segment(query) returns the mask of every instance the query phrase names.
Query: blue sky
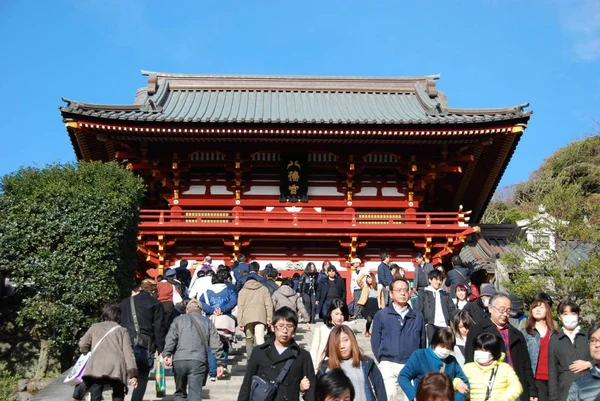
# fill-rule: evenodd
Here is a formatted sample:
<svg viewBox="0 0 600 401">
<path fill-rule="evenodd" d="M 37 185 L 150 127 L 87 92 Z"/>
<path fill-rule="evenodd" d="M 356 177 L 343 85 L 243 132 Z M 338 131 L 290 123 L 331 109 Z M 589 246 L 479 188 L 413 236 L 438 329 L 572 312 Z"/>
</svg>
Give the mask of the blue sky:
<svg viewBox="0 0 600 401">
<path fill-rule="evenodd" d="M 139 70 L 208 74 L 237 74 L 398 76 L 442 74 L 437 87 L 446 93 L 451 107 L 477 108 L 510 106 L 528 102 L 535 112 L 500 185 L 509 185 L 526 179 L 546 157 L 573 140 L 600 131 L 600 0 L 571 0 L 383 1 L 231 1 L 205 0 L 164 2 L 129 0 L 77 0 L 68 1 L 0 1 L 0 48 L 2 56 L 0 86 L 1 147 L 0 176 L 25 166 L 74 161 L 74 154 L 58 110 L 62 97 L 87 102 L 111 104 L 132 104 L 136 89 L 147 84 Z"/>
</svg>

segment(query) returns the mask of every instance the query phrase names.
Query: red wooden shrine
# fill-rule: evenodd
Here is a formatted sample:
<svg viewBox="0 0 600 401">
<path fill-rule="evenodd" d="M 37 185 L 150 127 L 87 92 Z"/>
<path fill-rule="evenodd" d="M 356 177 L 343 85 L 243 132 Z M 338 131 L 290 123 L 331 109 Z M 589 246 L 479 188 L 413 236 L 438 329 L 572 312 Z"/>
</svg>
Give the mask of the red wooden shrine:
<svg viewBox="0 0 600 401">
<path fill-rule="evenodd" d="M 391 252 L 392 260 L 410 268 L 414 253 L 421 252 L 436 265 L 459 251 L 468 235 L 478 229 L 472 225 L 481 217 L 526 126 L 531 112 L 524 110 L 527 105 L 496 109 L 452 109 L 436 86 L 437 76 L 394 78 L 272 76 L 224 76 L 169 74 L 143 71 L 148 78 L 148 85 L 138 90 L 132 105 L 99 105 L 66 100 L 61 112 L 78 160 L 117 160 L 144 178 L 149 190 L 145 206 L 140 212 L 139 251 L 146 268 L 163 268 L 182 258 L 202 260 L 205 254 L 229 264 L 242 252 L 250 259 L 284 268 L 290 263 L 329 260 L 342 267 L 352 257 L 359 257 L 370 266 L 378 266 L 380 252 Z"/>
</svg>

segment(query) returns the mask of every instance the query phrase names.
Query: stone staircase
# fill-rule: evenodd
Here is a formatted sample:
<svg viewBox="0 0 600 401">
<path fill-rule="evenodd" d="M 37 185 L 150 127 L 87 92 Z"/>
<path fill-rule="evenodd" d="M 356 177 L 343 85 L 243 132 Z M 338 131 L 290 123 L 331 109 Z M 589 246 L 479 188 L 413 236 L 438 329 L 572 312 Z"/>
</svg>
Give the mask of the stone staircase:
<svg viewBox="0 0 600 401">
<path fill-rule="evenodd" d="M 245 352 L 245 340 L 238 332 L 238 342 L 231 347 L 229 357 L 228 368 L 229 374 L 222 379 L 214 382 L 208 381 L 206 385 L 203 389 L 203 399 L 225 401 L 233 401 L 237 400 L 239 389 L 242 383 L 245 372 L 247 360 Z M 155 391 L 155 384 L 152 372 L 148 385 L 144 401 L 172 401 L 175 388 L 174 380 L 171 369 L 167 368 L 165 372 L 167 386 L 166 397 L 157 399 Z M 357 337 L 359 343 L 365 354 L 373 357 L 370 344 L 370 339 L 364 336 L 365 320 L 358 320 L 352 327 Z M 306 324 L 300 324 L 295 336 L 296 341 L 303 347 L 309 351 L 314 327 L 323 323 L 311 324 L 311 331 L 306 331 Z M 111 400 L 111 391 L 105 393 L 104 400 Z M 130 394 L 126 397 L 126 401 L 130 401 L 131 397 L 131 390 Z"/>
</svg>

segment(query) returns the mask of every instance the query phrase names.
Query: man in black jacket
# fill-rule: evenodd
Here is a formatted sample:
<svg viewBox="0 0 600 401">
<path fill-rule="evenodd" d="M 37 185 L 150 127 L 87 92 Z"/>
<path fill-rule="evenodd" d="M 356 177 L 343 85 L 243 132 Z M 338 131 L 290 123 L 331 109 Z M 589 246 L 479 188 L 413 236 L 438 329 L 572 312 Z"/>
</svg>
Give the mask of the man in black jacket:
<svg viewBox="0 0 600 401">
<path fill-rule="evenodd" d="M 437 329 L 446 327 L 450 327 L 450 323 L 457 311 L 456 307 L 449 296 L 449 294 L 441 288 L 443 280 L 443 273 L 438 270 L 432 270 L 428 275 L 429 286 L 418 292 L 417 310 L 423 314 L 425 320 L 427 336 L 428 341 L 431 342 L 433 335 Z"/>
<path fill-rule="evenodd" d="M 490 317 L 474 325 L 470 330 L 467 336 L 465 348 L 465 359 L 467 363 L 473 361 L 474 352 L 474 348 L 473 344 L 476 337 L 483 333 L 489 333 L 497 336 L 503 345 L 503 350 L 506 356 L 506 361 L 514 370 L 519 379 L 523 389 L 523 394 L 519 399 L 522 401 L 537 401 L 538 394 L 536 385 L 525 338 L 521 332 L 508 323 L 511 311 L 511 301 L 508 295 L 503 293 L 496 293 L 491 299 L 489 305 Z"/>
<path fill-rule="evenodd" d="M 251 392 L 252 377 L 256 375 L 267 382 L 275 381 L 288 360 L 293 359 L 289 370 L 278 387 L 273 401 L 300 400 L 300 390 L 304 391 L 304 401 L 312 401 L 316 398 L 314 384 L 316 380 L 313 364 L 309 352 L 300 347 L 293 339 L 298 322 L 297 314 L 288 307 L 283 307 L 274 312 L 272 327 L 275 333 L 275 339 L 255 347 L 247 364 L 243 382 L 238 397 L 238 401 L 249 401 Z"/>
<path fill-rule="evenodd" d="M 457 284 L 463 284 L 468 289 L 470 289 L 470 275 L 471 271 L 467 268 L 462 265 L 462 261 L 459 255 L 455 255 L 452 259 L 453 268 L 447 272 L 447 276 L 446 280 L 444 284 L 449 288 L 450 298 L 456 298 L 455 289 Z"/>
<path fill-rule="evenodd" d="M 417 291 L 425 289 L 428 285 L 428 273 L 435 269 L 431 263 L 426 263 L 424 257 L 422 253 L 417 253 L 415 257 L 415 264 L 416 264 L 414 272 L 413 287 Z"/>
<path fill-rule="evenodd" d="M 149 373 L 153 366 L 153 356 L 155 351 L 162 353 L 165 342 L 164 321 L 164 310 L 160 302 L 151 295 L 157 287 L 152 279 L 146 279 L 132 290 L 132 296 L 123 300 L 119 305 L 121 314 L 119 324 L 128 330 L 133 347 L 139 375 L 137 387 L 133 391 L 131 401 L 142 401 L 144 396 L 148 381 Z M 132 310 L 132 304 L 134 305 L 139 331 L 135 328 L 134 317 Z"/>
<path fill-rule="evenodd" d="M 338 298 L 346 302 L 346 293 L 345 284 L 342 278 L 337 276 L 337 269 L 331 264 L 327 269 L 327 279 L 319 283 L 317 289 L 317 307 L 320 311 L 320 315 L 323 320 L 327 314 L 329 305 L 333 299 Z"/>
</svg>

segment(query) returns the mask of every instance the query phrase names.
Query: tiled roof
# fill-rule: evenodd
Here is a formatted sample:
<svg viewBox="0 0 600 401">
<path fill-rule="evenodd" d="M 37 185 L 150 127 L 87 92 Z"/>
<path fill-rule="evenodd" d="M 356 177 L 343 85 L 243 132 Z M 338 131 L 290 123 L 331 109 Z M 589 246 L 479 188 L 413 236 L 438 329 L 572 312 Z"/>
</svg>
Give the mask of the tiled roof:
<svg viewBox="0 0 600 401">
<path fill-rule="evenodd" d="M 460 256 L 464 264 L 475 270 L 484 269 L 491 273 L 495 272 L 496 266 L 496 260 L 506 253 L 512 250 L 510 243 L 516 229 L 516 225 L 510 224 L 497 225 L 493 224 L 483 224 L 479 226 L 482 232 L 471 235 L 461 250 Z"/>
<path fill-rule="evenodd" d="M 437 91 L 435 84 L 436 76 L 397 78 L 232 76 L 184 75 L 143 72 L 149 79 L 148 87 L 137 90 L 135 105 L 104 105 L 83 103 L 67 100 L 67 106 L 61 108 L 64 117 L 77 115 L 105 119 L 127 121 L 181 123 L 268 123 L 307 124 L 459 124 L 527 120 L 532 111 L 524 111 L 524 105 L 500 109 L 451 109 L 446 103 L 444 94 Z"/>
</svg>

